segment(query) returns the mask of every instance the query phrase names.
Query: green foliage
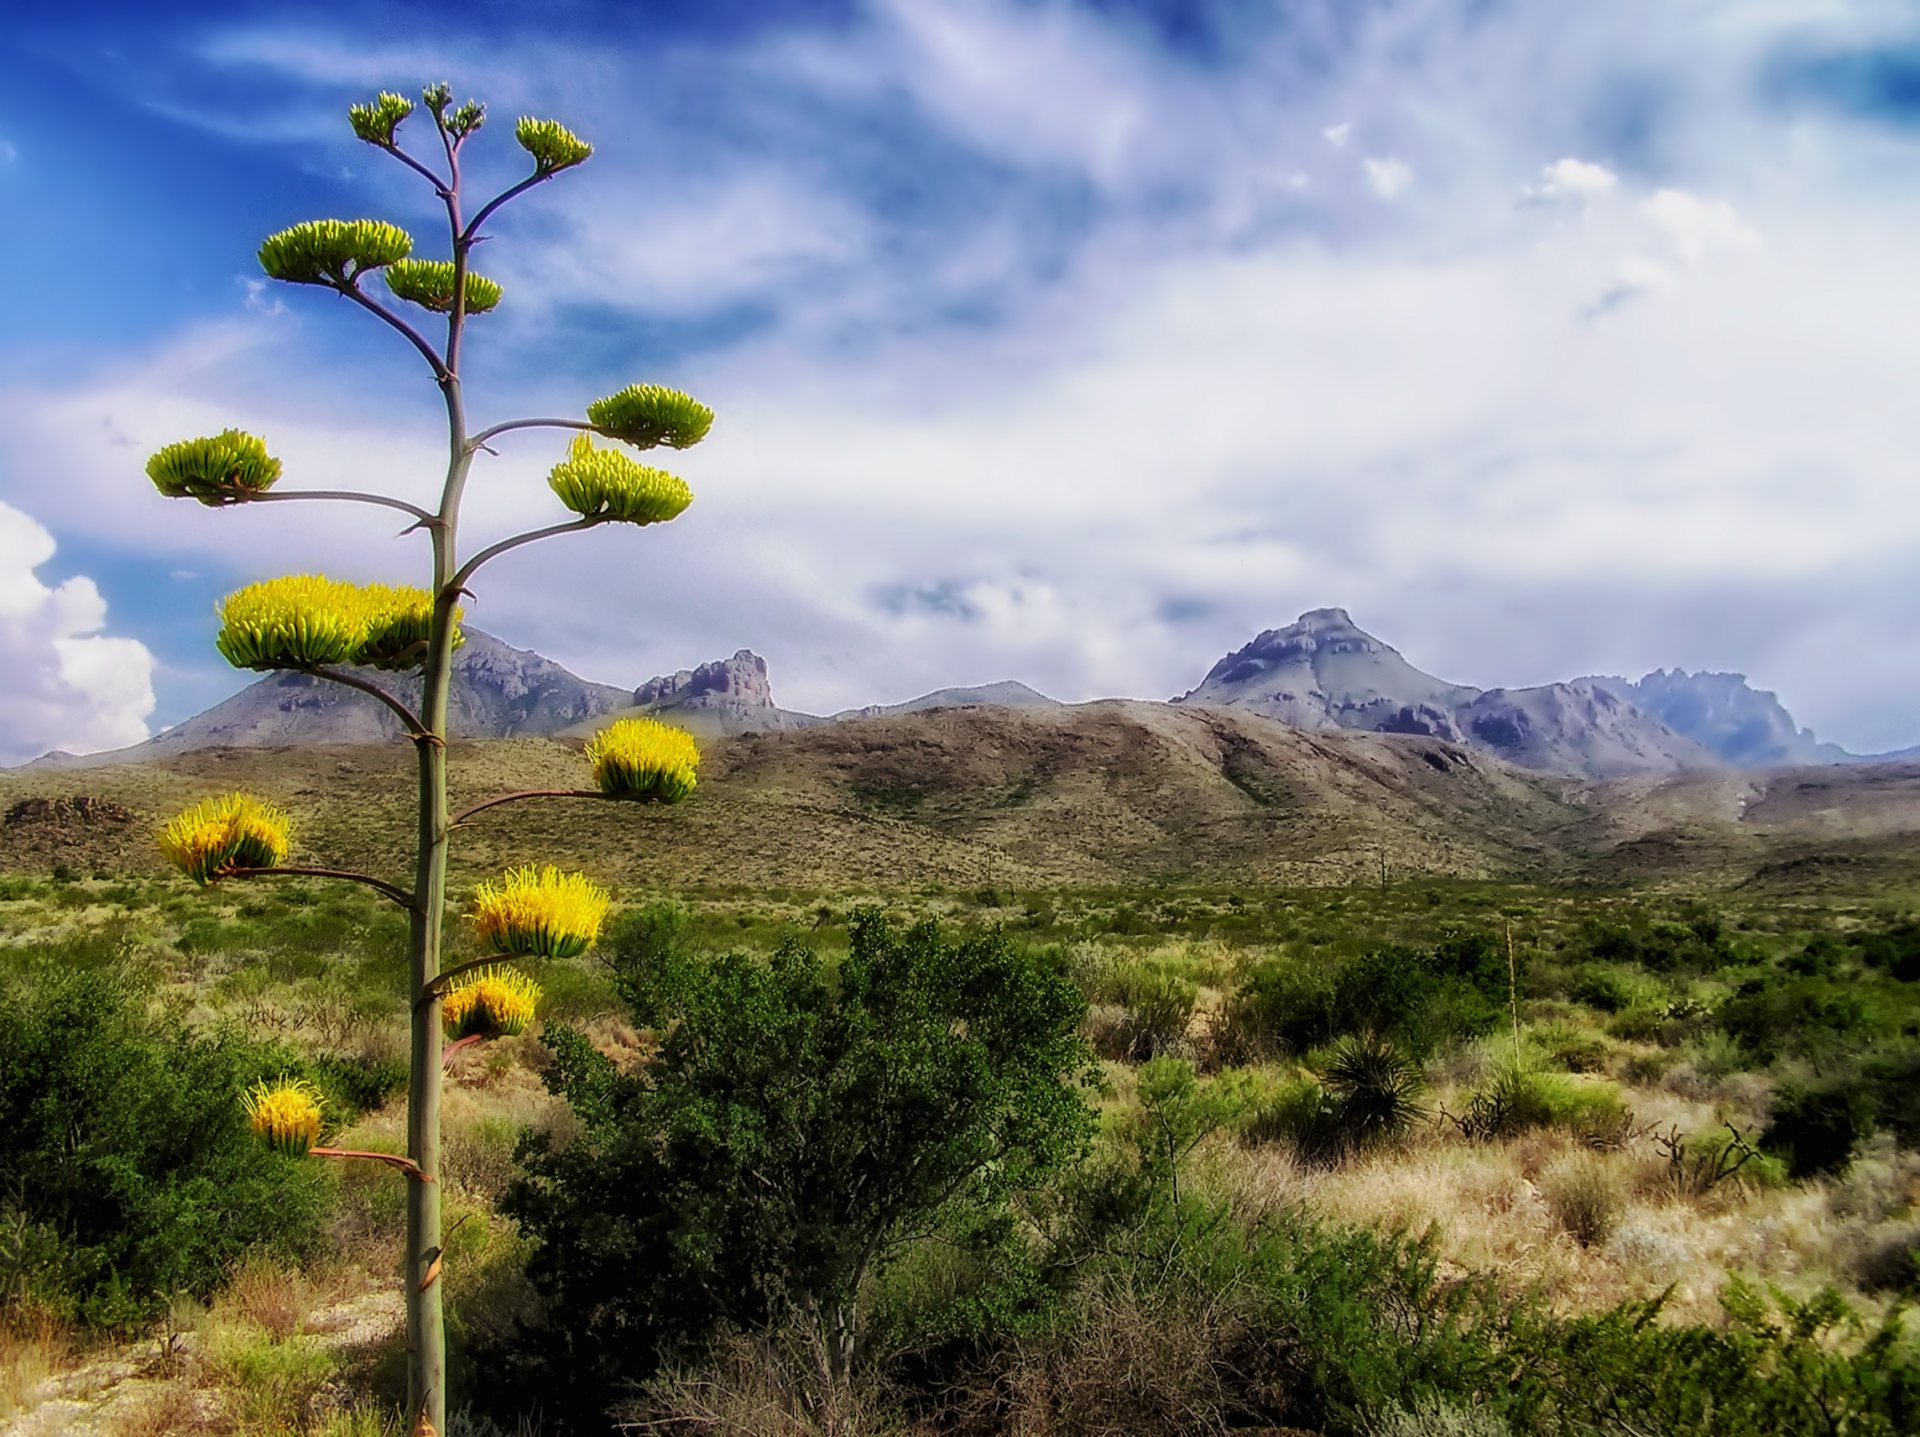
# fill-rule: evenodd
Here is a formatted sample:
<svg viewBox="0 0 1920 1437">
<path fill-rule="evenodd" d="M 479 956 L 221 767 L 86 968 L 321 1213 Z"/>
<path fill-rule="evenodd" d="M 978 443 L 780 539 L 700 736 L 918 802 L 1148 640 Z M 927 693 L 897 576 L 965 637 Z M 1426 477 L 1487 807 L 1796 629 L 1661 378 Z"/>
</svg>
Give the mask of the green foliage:
<svg viewBox="0 0 1920 1437">
<path fill-rule="evenodd" d="M 1179 1199 L 1179 1165 L 1193 1149 L 1211 1133 L 1247 1118 L 1255 1101 L 1255 1078 L 1243 1071 L 1230 1071 L 1202 1081 L 1186 1060 L 1162 1056 L 1144 1063 L 1137 1072 L 1136 1087 L 1139 1109 L 1131 1125 L 1142 1159 L 1142 1169 L 1152 1183 L 1166 1183 L 1175 1202 Z"/>
<path fill-rule="evenodd" d="M 991 1214 L 1082 1149 L 1092 1116 L 1077 1086 L 1088 1058 L 1076 1031 L 1085 1000 L 1060 974 L 995 935 L 950 942 L 930 923 L 901 932 L 870 910 L 850 924 L 851 950 L 836 967 L 792 941 L 766 962 L 742 954 L 700 958 L 658 940 L 659 922 L 621 929 L 610 945 L 634 1020 L 655 1030 L 661 1049 L 644 1075 L 623 1074 L 576 1033 L 551 1030 L 552 1086 L 569 1100 L 583 1131 L 570 1146 L 529 1143 L 526 1178 L 505 1205 L 539 1245 L 529 1271 L 548 1302 L 555 1353 L 584 1394 L 645 1373 L 661 1358 L 709 1335 L 722 1321 L 752 1331 L 798 1316 L 814 1323 L 841 1373 L 851 1349 L 860 1280 L 899 1243 L 955 1210 Z"/>
<path fill-rule="evenodd" d="M 1618 1092 L 1611 1084 L 1577 1080 L 1569 1075 L 1544 1071 L 1524 1057 L 1507 1057 L 1498 1062 L 1488 1080 L 1470 1094 L 1465 1112 L 1452 1119 L 1465 1137 L 1478 1140 L 1506 1138 L 1541 1127 L 1561 1127 L 1593 1146 L 1609 1146 L 1613 1137 L 1631 1125 L 1631 1116 Z"/>
<path fill-rule="evenodd" d="M 1372 947 L 1326 974 L 1285 958 L 1258 963 L 1229 1001 L 1224 1016 L 1224 1034 L 1229 1046 L 1244 1052 L 1276 1051 L 1300 1054 L 1341 1036 L 1370 1033 L 1390 1037 L 1415 1055 L 1424 1055 L 1443 1042 L 1485 1033 L 1499 1024 L 1507 1002 L 1508 976 L 1504 960 L 1488 936 L 1452 936 L 1426 951 L 1395 945 Z"/>
<path fill-rule="evenodd" d="M 396 297 L 443 315 L 451 310 L 454 296 L 454 267 L 451 262 L 407 258 L 398 260 L 385 268 L 384 277 L 389 288 Z M 495 308 L 502 297 L 502 288 L 497 282 L 470 271 L 465 276 L 465 312 L 469 314 L 485 313 Z"/>
<path fill-rule="evenodd" d="M 1322 1071 L 1332 1101 L 1335 1125 L 1343 1145 L 1353 1149 L 1402 1136 L 1427 1114 L 1420 1100 L 1426 1088 L 1419 1064 L 1389 1040 L 1369 1033 L 1343 1039 L 1336 1044 Z"/>
<path fill-rule="evenodd" d="M 332 220 L 306 221 L 270 236 L 262 243 L 257 256 L 264 271 L 272 278 L 292 283 L 320 284 L 338 288 L 349 288 L 367 271 L 395 263 L 410 254 L 413 239 L 403 230 L 387 222 L 363 219 L 350 221 Z"/>
<path fill-rule="evenodd" d="M 0 998 L 9 1014 L 6 1042 L 0 1045 L 0 1207 L 15 1230 L 36 1235 L 22 1247 L 59 1260 L 1 1280 L 93 1325 L 128 1326 L 154 1313 L 175 1292 L 204 1294 L 220 1281 L 229 1263 L 256 1245 L 299 1251 L 315 1243 L 327 1182 L 317 1165 L 280 1155 L 254 1141 L 243 1116 L 242 1097 L 250 1084 L 273 1073 L 274 1055 L 231 1036 L 192 1037 L 147 1014 L 144 1000 L 127 977 L 113 970 L 48 962 L 17 967 L 0 981 Z"/>
<path fill-rule="evenodd" d="M 1861 996 L 1839 983 L 1823 979 L 1787 977 L 1773 972 L 1743 982 L 1715 1015 L 1715 1023 L 1741 1045 L 1756 1062 L 1770 1062 L 1786 1054 L 1821 1054 L 1856 1039 L 1864 1025 L 1867 1014 Z"/>
<path fill-rule="evenodd" d="M 208 506 L 220 506 L 250 499 L 270 489 L 282 474 L 282 463 L 268 453 L 264 440 L 236 429 L 227 429 L 217 435 L 184 440 L 164 446 L 150 457 L 145 470 L 159 492 L 173 498 L 191 497 Z"/>
</svg>

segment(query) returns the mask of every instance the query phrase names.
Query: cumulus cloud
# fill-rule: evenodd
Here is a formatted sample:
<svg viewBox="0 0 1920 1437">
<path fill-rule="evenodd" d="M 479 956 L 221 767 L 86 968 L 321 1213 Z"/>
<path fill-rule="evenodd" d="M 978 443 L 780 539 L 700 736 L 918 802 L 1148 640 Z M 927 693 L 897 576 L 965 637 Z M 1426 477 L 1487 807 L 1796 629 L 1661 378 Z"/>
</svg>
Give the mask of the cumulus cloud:
<svg viewBox="0 0 1920 1437">
<path fill-rule="evenodd" d="M 1730 204 L 1720 200 L 1707 200 L 1678 189 L 1660 189 L 1644 201 L 1640 209 L 1682 264 L 1695 265 L 1720 250 L 1753 248 L 1760 243 L 1760 234 L 1742 220 Z"/>
<path fill-rule="evenodd" d="M 54 556 L 56 546 L 50 533 L 29 515 L 0 502 L 0 667 L 7 679 L 0 691 L 0 761 L 18 762 L 51 749 L 88 752 L 139 742 L 147 736 L 147 719 L 154 707 L 151 653 L 138 641 L 102 634 L 107 622 L 106 604 L 92 579 L 76 576 L 49 588 L 34 572 Z"/>
<path fill-rule="evenodd" d="M 1328 145 L 1335 149 L 1344 148 L 1350 137 L 1352 129 L 1352 123 L 1346 122 L 1322 129 L 1322 134 Z"/>
</svg>

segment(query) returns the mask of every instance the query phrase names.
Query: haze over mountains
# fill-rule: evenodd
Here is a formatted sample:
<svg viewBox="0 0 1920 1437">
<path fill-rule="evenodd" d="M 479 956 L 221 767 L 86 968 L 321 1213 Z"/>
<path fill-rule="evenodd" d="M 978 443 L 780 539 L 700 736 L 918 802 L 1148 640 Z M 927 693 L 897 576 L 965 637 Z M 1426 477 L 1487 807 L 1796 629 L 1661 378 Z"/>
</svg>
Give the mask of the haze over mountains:
<svg viewBox="0 0 1920 1437">
<path fill-rule="evenodd" d="M 1754 769 L 1861 761 L 1799 727 L 1772 693 L 1753 689 L 1740 674 L 1657 670 L 1638 680 L 1596 675 L 1527 688 L 1480 690 L 1419 671 L 1388 644 L 1359 628 L 1342 608 L 1308 611 L 1291 625 L 1267 631 L 1213 665 L 1197 687 L 1169 703 L 1245 710 L 1305 731 L 1343 730 L 1423 736 L 1487 753 L 1523 768 L 1563 775 L 1600 778 L 1722 768 Z M 783 709 L 775 702 L 765 660 L 748 650 L 627 689 L 585 681 L 544 657 L 471 629 L 456 659 L 451 705 L 452 730 L 461 737 L 580 736 L 614 716 L 647 713 L 684 726 L 703 738 L 784 731 L 966 706 L 1055 707 L 1056 701 L 1017 681 L 944 689 L 898 704 L 867 706 L 824 717 Z M 35 762 L 43 766 L 91 765 L 170 756 L 202 748 L 369 742 L 398 735 L 397 720 L 375 701 L 359 693 L 300 675 L 278 673 L 136 747 L 79 759 L 56 753 Z M 390 685 L 393 675 L 368 675 Z"/>
</svg>

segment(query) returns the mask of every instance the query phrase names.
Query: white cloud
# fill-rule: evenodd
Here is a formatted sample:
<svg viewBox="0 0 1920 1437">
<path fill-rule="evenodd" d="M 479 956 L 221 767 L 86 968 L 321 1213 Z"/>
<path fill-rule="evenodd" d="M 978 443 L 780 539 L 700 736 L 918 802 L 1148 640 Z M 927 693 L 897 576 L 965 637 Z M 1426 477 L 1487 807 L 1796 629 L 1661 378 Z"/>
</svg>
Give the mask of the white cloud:
<svg viewBox="0 0 1920 1437">
<path fill-rule="evenodd" d="M 1614 189 L 1618 183 L 1618 176 L 1605 166 L 1569 157 L 1544 166 L 1535 184 L 1523 188 L 1523 198 L 1539 203 L 1580 205 Z"/>
<path fill-rule="evenodd" d="M 1346 122 L 1322 129 L 1322 134 L 1327 143 L 1334 149 L 1344 148 L 1350 137 L 1352 129 L 1352 123 Z"/>
<path fill-rule="evenodd" d="M 1679 189 L 1660 189 L 1643 202 L 1641 212 L 1658 231 L 1681 263 L 1691 265 L 1699 263 L 1718 251 L 1752 248 L 1760 244 L 1760 235 L 1742 220 L 1731 205 L 1724 201 L 1705 200 Z"/>
<path fill-rule="evenodd" d="M 1369 156 L 1363 163 L 1365 177 L 1368 188 L 1380 199 L 1392 201 L 1414 183 L 1414 172 L 1410 165 L 1396 157 L 1374 158 Z"/>
<path fill-rule="evenodd" d="M 7 678 L 0 692 L 0 761 L 17 762 L 54 748 L 83 753 L 139 742 L 147 736 L 147 719 L 154 707 L 151 654 L 140 642 L 101 634 L 107 620 L 105 603 L 92 579 L 76 576 L 49 588 L 34 572 L 56 553 L 52 535 L 31 516 L 0 502 L 0 670 Z"/>
</svg>

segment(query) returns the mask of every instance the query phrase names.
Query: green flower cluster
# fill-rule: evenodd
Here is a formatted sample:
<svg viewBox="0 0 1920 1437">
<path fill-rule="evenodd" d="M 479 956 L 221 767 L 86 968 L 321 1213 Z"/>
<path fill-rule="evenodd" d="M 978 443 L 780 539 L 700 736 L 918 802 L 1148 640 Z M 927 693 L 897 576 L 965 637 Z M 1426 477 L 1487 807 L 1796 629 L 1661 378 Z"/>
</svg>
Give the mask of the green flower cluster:
<svg viewBox="0 0 1920 1437">
<path fill-rule="evenodd" d="M 262 439 L 233 428 L 216 435 L 184 440 L 163 447 L 149 459 L 145 471 L 161 493 L 169 497 L 191 497 L 210 507 L 242 502 L 265 492 L 277 481 L 283 471 L 280 461 L 269 454 Z"/>
<path fill-rule="evenodd" d="M 389 288 L 397 297 L 438 313 L 448 313 L 452 307 L 454 280 L 453 262 L 410 258 L 397 261 L 386 268 L 384 277 Z M 469 271 L 465 277 L 466 312 L 471 314 L 491 311 L 502 298 L 501 286 L 492 280 Z"/>
<path fill-rule="evenodd" d="M 523 116 L 516 124 L 516 140 L 533 157 L 537 173 L 545 175 L 583 163 L 593 152 L 593 147 L 554 120 L 541 120 Z"/>
<path fill-rule="evenodd" d="M 685 450 L 707 436 L 713 422 L 713 411 L 684 393 L 653 384 L 637 384 L 590 403 L 586 417 L 597 431 L 638 448 L 664 446 Z"/>
<path fill-rule="evenodd" d="M 322 220 L 303 222 L 268 237 L 258 251 L 259 262 L 270 277 L 288 282 L 346 287 L 367 270 L 383 267 L 405 258 L 411 251 L 412 239 L 405 231 L 388 222 L 361 219 L 352 221 Z"/>
<path fill-rule="evenodd" d="M 663 470 L 642 465 L 620 451 L 595 447 L 590 436 L 582 433 L 573 440 L 568 457 L 550 471 L 549 485 L 569 509 L 582 516 L 643 525 L 671 520 L 685 510 L 693 499 L 687 482 Z"/>
<path fill-rule="evenodd" d="M 385 147 L 393 145 L 398 125 L 412 113 L 415 104 L 404 96 L 393 92 L 381 92 L 372 102 L 350 106 L 348 114 L 350 123 L 356 135 L 365 142 Z"/>
</svg>

